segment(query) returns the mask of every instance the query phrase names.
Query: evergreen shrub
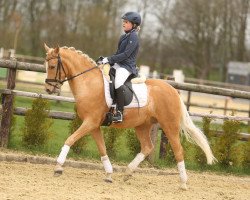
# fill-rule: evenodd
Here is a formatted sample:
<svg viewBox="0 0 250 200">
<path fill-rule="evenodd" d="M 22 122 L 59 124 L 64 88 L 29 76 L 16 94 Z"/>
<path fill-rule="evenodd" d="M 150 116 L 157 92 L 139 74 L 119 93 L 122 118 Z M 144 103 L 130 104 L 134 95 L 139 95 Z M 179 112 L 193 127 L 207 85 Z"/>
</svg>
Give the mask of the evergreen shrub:
<svg viewBox="0 0 250 200">
<path fill-rule="evenodd" d="M 194 153 L 196 162 L 201 166 L 206 166 L 207 162 L 206 156 L 202 149 L 199 146 L 195 145 L 194 144 L 195 148 L 195 149 Z M 212 138 L 211 135 L 210 127 L 212 119 L 213 118 L 205 117 L 202 120 L 203 124 L 202 122 L 203 128 L 203 132 L 206 136 L 209 143 L 210 143 L 210 146 L 213 150 L 213 145 L 211 143 Z"/>
<path fill-rule="evenodd" d="M 238 141 L 237 134 L 239 133 L 240 129 L 240 124 L 238 121 L 232 120 L 225 120 L 222 127 L 223 131 L 223 134 L 217 140 L 215 150 L 215 156 L 218 160 L 220 165 L 224 167 L 228 167 L 232 165 L 233 164 L 233 160 L 236 160 L 234 156 L 238 156 L 235 153 L 235 144 L 236 146 Z"/>
<path fill-rule="evenodd" d="M 250 169 L 250 140 L 247 141 L 249 142 L 245 142 L 244 145 L 244 150 L 243 148 L 244 156 L 242 162 L 242 166 L 247 169 Z"/>
<path fill-rule="evenodd" d="M 174 153 L 171 146 L 169 142 L 166 144 L 166 160 L 167 162 L 170 166 L 176 164 L 176 162 L 175 158 Z"/>
<path fill-rule="evenodd" d="M 102 131 L 104 135 L 104 137 L 107 153 L 110 158 L 116 158 L 116 154 L 117 146 L 116 147 L 118 137 L 120 136 L 123 131 L 121 129 L 106 127 L 102 127 Z"/>
<path fill-rule="evenodd" d="M 131 155 L 136 156 L 140 151 L 141 150 L 140 143 L 136 136 L 135 131 L 134 129 L 127 129 L 125 133 L 126 135 L 126 140 L 127 146 L 129 150 Z"/>
<path fill-rule="evenodd" d="M 22 129 L 22 141 L 24 145 L 28 148 L 45 146 L 47 143 L 51 135 L 50 129 L 53 123 L 52 119 L 48 118 L 50 107 L 48 100 L 47 100 L 40 98 L 36 98 L 38 99 L 34 99 L 32 104 L 32 108 L 28 110 L 27 111 L 25 115 L 24 127 Z"/>
</svg>

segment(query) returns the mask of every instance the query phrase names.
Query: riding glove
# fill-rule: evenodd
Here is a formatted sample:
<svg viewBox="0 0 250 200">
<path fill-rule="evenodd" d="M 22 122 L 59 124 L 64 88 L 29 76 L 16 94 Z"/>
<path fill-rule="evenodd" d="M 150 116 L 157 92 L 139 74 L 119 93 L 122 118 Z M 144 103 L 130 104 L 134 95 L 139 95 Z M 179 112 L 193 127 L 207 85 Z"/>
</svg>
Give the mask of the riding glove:
<svg viewBox="0 0 250 200">
<path fill-rule="evenodd" d="M 102 61 L 102 65 L 103 64 L 109 63 L 109 61 L 107 57 L 104 57 Z"/>
</svg>

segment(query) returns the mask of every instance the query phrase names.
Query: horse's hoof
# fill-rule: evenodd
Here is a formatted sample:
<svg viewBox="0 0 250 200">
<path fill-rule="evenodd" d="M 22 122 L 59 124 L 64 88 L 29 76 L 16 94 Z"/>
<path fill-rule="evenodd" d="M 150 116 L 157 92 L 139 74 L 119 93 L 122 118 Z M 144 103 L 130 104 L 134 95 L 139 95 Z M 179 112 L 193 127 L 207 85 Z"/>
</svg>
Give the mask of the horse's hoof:
<svg viewBox="0 0 250 200">
<path fill-rule="evenodd" d="M 54 177 L 58 177 L 62 175 L 63 171 L 59 170 L 61 171 L 57 170 L 59 171 L 54 171 Z"/>
<path fill-rule="evenodd" d="M 189 189 L 188 188 L 186 184 L 187 183 L 181 183 L 180 185 L 180 189 L 185 191 Z"/>
<path fill-rule="evenodd" d="M 123 179 L 124 183 L 125 182 L 132 178 L 132 174 L 126 174 Z"/>
<path fill-rule="evenodd" d="M 63 171 L 63 167 L 59 164 L 57 164 L 54 169 L 54 176 L 57 177 L 62 175 Z"/>
<path fill-rule="evenodd" d="M 112 173 L 107 173 L 106 176 L 107 177 L 103 180 L 108 183 L 112 183 L 113 182 L 112 177 L 111 178 Z"/>
<path fill-rule="evenodd" d="M 123 179 L 124 181 L 125 182 L 132 178 L 133 171 L 129 168 L 127 167 L 125 171 L 125 175 Z"/>
<path fill-rule="evenodd" d="M 108 178 L 108 177 L 103 180 L 108 183 L 113 183 L 113 182 L 112 178 Z"/>
</svg>

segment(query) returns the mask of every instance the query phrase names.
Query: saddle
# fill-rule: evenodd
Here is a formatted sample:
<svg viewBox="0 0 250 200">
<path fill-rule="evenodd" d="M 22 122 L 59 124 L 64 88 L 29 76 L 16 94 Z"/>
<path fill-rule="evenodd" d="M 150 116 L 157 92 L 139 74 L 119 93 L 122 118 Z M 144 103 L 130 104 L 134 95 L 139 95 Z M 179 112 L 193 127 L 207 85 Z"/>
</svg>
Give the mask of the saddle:
<svg viewBox="0 0 250 200">
<path fill-rule="evenodd" d="M 104 76 L 106 76 L 107 80 L 109 80 L 110 95 L 113 101 L 109 111 L 106 115 L 105 119 L 102 124 L 102 126 L 108 126 L 112 123 L 113 119 L 114 112 L 116 104 L 116 95 L 117 97 L 115 90 L 115 74 L 116 70 L 108 65 L 109 66 L 105 65 L 103 67 Z M 132 87 L 132 85 L 131 80 L 136 77 L 134 75 L 130 75 L 127 79 L 124 84 L 125 96 L 124 94 L 125 99 L 124 106 L 126 106 L 130 104 L 133 98 L 133 94 L 134 95 L 138 103 L 138 109 L 139 107 L 139 101 Z"/>
</svg>

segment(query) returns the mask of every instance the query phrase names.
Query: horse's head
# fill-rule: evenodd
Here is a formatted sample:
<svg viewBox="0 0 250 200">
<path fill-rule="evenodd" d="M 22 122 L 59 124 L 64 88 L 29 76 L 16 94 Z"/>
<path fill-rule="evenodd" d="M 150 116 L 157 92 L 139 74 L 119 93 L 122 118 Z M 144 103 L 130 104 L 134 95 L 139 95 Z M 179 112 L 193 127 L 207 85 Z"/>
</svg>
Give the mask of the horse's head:
<svg viewBox="0 0 250 200">
<path fill-rule="evenodd" d="M 53 48 L 49 48 L 45 43 L 44 45 L 45 49 L 47 53 L 46 54 L 46 61 L 45 61 L 47 77 L 45 81 L 45 88 L 46 92 L 50 94 L 55 93 L 59 93 L 60 91 L 60 89 L 66 77 L 66 73 L 60 56 L 60 50 L 59 46 L 54 49 Z"/>
</svg>

